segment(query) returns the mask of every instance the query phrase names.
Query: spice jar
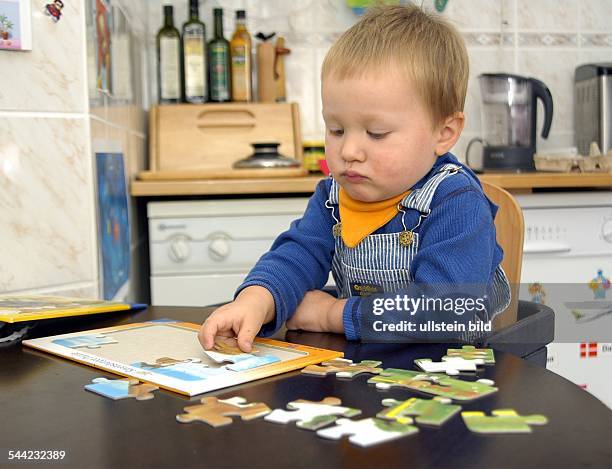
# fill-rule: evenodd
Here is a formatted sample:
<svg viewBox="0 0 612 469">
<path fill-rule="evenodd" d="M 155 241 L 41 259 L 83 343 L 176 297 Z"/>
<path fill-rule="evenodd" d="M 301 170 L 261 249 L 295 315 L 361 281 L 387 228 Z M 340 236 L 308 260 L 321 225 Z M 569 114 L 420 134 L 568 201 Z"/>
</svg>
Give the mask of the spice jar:
<svg viewBox="0 0 612 469">
<path fill-rule="evenodd" d="M 318 140 L 303 141 L 303 165 L 310 173 L 320 173 L 321 169 L 319 161 L 325 160 L 325 148 L 324 141 Z"/>
</svg>

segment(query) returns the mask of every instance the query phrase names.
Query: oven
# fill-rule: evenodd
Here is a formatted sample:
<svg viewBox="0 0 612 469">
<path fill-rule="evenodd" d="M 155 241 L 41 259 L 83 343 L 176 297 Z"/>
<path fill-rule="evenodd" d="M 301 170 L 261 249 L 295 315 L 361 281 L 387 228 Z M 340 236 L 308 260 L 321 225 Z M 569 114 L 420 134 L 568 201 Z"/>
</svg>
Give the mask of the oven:
<svg viewBox="0 0 612 469">
<path fill-rule="evenodd" d="M 268 251 L 276 237 L 288 228 L 292 221 L 302 216 L 309 198 L 297 197 L 293 198 L 269 198 L 222 200 L 167 201 L 149 202 L 147 206 L 149 232 L 151 301 L 153 305 L 202 306 L 226 302 L 232 299 L 236 290 L 261 255 Z"/>
</svg>

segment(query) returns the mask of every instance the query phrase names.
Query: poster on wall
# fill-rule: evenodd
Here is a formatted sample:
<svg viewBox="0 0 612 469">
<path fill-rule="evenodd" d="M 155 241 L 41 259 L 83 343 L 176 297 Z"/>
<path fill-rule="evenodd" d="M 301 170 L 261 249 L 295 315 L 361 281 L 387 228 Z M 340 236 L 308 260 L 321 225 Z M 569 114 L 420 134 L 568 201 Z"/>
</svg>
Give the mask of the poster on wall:
<svg viewBox="0 0 612 469">
<path fill-rule="evenodd" d="M 123 301 L 129 293 L 130 253 L 130 231 L 128 213 L 128 200 L 123 157 L 123 153 L 95 153 L 98 206 L 98 230 L 103 298 L 106 300 Z"/>
<path fill-rule="evenodd" d="M 112 74 L 111 67 L 111 23 L 112 19 L 110 11 L 110 7 L 106 0 L 95 0 L 94 19 L 96 39 L 96 85 L 98 89 L 110 93 L 112 90 L 112 85 L 111 78 Z"/>
<path fill-rule="evenodd" d="M 32 46 L 31 15 L 30 0 L 0 0 L 0 49 L 9 50 L 31 50 Z"/>
</svg>

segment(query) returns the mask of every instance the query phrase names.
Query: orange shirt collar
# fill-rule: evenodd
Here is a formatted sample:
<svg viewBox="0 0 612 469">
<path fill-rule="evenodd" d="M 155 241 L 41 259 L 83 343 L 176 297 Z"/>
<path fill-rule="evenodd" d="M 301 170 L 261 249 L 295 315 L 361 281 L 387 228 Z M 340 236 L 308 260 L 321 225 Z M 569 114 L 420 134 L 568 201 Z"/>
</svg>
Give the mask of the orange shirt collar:
<svg viewBox="0 0 612 469">
<path fill-rule="evenodd" d="M 389 199 L 376 202 L 363 202 L 353 199 L 345 192 L 343 188 L 339 189 L 339 208 L 341 220 L 341 235 L 345 244 L 350 247 L 354 247 L 366 237 L 390 221 L 398 212 L 398 204 L 410 191 L 405 192 Z"/>
</svg>

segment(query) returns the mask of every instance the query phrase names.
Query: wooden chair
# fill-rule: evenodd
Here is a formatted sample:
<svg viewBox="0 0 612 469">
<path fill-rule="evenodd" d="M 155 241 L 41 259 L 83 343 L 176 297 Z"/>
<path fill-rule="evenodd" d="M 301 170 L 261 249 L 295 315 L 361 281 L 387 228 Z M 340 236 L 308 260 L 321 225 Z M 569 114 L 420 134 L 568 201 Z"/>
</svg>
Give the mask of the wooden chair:
<svg viewBox="0 0 612 469">
<path fill-rule="evenodd" d="M 518 300 L 523 252 L 524 228 L 524 222 L 522 210 L 515 198 L 507 191 L 495 185 L 481 181 L 484 192 L 489 199 L 499 207 L 495 220 L 497 241 L 504 251 L 502 265 L 511 286 L 512 296 L 512 301 L 509 307 L 493 321 L 493 329 L 498 330 L 517 322 Z"/>
</svg>

